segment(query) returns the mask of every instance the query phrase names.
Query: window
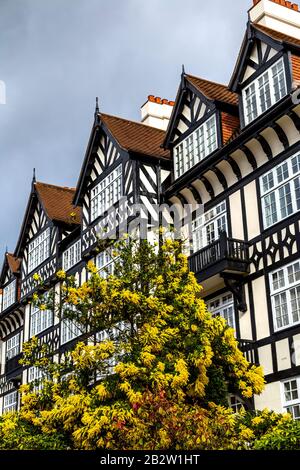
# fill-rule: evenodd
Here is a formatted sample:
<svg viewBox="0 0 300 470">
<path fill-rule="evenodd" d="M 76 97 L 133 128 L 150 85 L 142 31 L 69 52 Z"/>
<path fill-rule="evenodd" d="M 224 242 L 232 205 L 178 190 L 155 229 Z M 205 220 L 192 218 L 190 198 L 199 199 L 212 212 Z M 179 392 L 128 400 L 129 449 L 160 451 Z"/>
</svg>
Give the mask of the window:
<svg viewBox="0 0 300 470">
<path fill-rule="evenodd" d="M 174 148 L 174 165 L 175 177 L 178 178 L 210 154 L 217 149 L 217 140 L 216 117 L 212 116 L 182 142 Z"/>
<path fill-rule="evenodd" d="M 270 282 L 272 305 L 274 321 L 274 326 L 276 330 L 280 330 L 296 324 L 300 324 L 300 260 L 273 272 L 270 275 Z"/>
<path fill-rule="evenodd" d="M 69 247 L 63 254 L 62 266 L 64 271 L 67 271 L 75 265 L 81 260 L 81 240 L 78 240 L 78 241 Z"/>
<path fill-rule="evenodd" d="M 122 165 L 120 165 L 114 170 L 105 178 L 91 190 L 91 221 L 93 221 L 100 216 L 112 206 L 121 198 L 122 194 Z"/>
<path fill-rule="evenodd" d="M 7 309 L 9 306 L 13 305 L 16 301 L 16 280 L 15 280 L 11 282 L 3 289 L 3 310 Z"/>
<path fill-rule="evenodd" d="M 7 413 L 12 412 L 17 410 L 18 404 L 18 393 L 19 392 L 15 391 L 4 396 L 3 407 L 3 413 Z"/>
<path fill-rule="evenodd" d="M 76 321 L 69 319 L 63 319 L 61 322 L 61 344 L 64 344 L 74 339 L 83 334 L 83 326 L 78 324 Z"/>
<path fill-rule="evenodd" d="M 196 219 L 192 224 L 193 246 L 194 253 L 209 245 L 215 241 L 220 238 L 220 233 L 223 231 L 227 232 L 227 224 L 226 202 L 221 203 L 212 209 Z"/>
<path fill-rule="evenodd" d="M 96 258 L 96 266 L 99 270 L 99 274 L 104 278 L 106 278 L 114 273 L 114 265 L 116 258 L 114 258 L 109 250 L 108 250 L 101 252 Z"/>
<path fill-rule="evenodd" d="M 19 333 L 9 338 L 6 342 L 6 360 L 12 359 L 12 358 L 16 356 L 20 353 L 21 341 L 21 333 Z"/>
<path fill-rule="evenodd" d="M 30 333 L 31 337 L 36 335 L 42 332 L 53 325 L 53 312 L 50 310 L 41 310 L 37 307 L 36 306 L 32 306 L 30 322 Z"/>
<path fill-rule="evenodd" d="M 30 272 L 34 270 L 38 266 L 49 257 L 50 251 L 50 228 L 48 228 L 45 230 L 29 244 L 28 261 L 28 271 Z"/>
<path fill-rule="evenodd" d="M 285 411 L 286 411 L 292 415 L 295 420 L 300 420 L 300 377 L 297 377 L 284 382 L 282 384 L 283 403 Z"/>
<path fill-rule="evenodd" d="M 286 218 L 300 210 L 300 154 L 291 157 L 283 163 L 282 163 L 260 178 L 264 227 L 267 228 Z"/>
<path fill-rule="evenodd" d="M 208 307 L 208 311 L 214 316 L 220 316 L 224 318 L 227 322 L 227 323 L 231 328 L 235 329 L 235 316 L 234 303 L 234 299 L 232 294 L 226 294 L 216 298 L 212 300 L 208 301 L 207 305 Z"/>
<path fill-rule="evenodd" d="M 250 123 L 276 103 L 282 99 L 287 93 L 284 65 L 283 59 L 281 59 L 272 66 L 249 85 L 243 91 L 244 113 L 246 125 Z"/>
<path fill-rule="evenodd" d="M 33 366 L 28 369 L 28 383 L 33 383 L 33 388 L 35 391 L 42 390 L 43 386 L 43 381 L 47 378 L 47 374 L 40 368 L 35 366 Z"/>
<path fill-rule="evenodd" d="M 243 404 L 240 399 L 236 396 L 234 395 L 230 395 L 229 398 L 229 404 L 230 408 L 235 412 L 233 413 L 238 413 L 244 408 Z"/>
</svg>

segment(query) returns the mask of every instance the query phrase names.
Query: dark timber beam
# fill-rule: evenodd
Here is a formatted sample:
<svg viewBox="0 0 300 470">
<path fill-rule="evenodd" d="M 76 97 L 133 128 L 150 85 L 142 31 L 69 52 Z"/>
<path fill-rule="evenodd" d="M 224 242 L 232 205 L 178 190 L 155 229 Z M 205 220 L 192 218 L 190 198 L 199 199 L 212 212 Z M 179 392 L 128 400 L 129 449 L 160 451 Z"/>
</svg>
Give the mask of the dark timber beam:
<svg viewBox="0 0 300 470">
<path fill-rule="evenodd" d="M 241 171 L 238 165 L 234 159 L 230 156 L 227 156 L 226 160 L 230 165 L 234 173 L 238 180 L 240 180 L 242 177 Z"/>
<path fill-rule="evenodd" d="M 271 126 L 276 133 L 283 146 L 285 150 L 290 147 L 288 139 L 284 131 L 280 125 L 276 122 L 274 122 Z"/>
<path fill-rule="evenodd" d="M 257 162 L 254 155 L 251 150 L 247 147 L 246 146 L 242 146 L 241 149 L 241 151 L 245 154 L 248 161 L 253 170 L 257 169 Z"/>
<path fill-rule="evenodd" d="M 290 111 L 288 114 L 288 115 L 293 122 L 297 130 L 300 132 L 300 118 L 294 111 Z"/>
<path fill-rule="evenodd" d="M 255 137 L 257 140 L 261 145 L 263 150 L 267 156 L 268 160 L 270 160 L 273 158 L 273 154 L 270 146 L 266 139 L 260 134 L 259 134 L 256 136 Z"/>
<path fill-rule="evenodd" d="M 214 167 L 210 170 L 214 172 L 214 173 L 218 179 L 223 188 L 223 190 L 226 190 L 228 188 L 228 184 L 226 179 L 224 175 L 221 170 L 218 167 Z"/>
<path fill-rule="evenodd" d="M 201 205 L 203 204 L 202 199 L 197 189 L 191 184 L 187 186 L 187 190 L 188 188 L 191 192 L 196 202 Z"/>
<path fill-rule="evenodd" d="M 207 191 L 211 198 L 212 200 L 215 196 L 214 190 L 211 184 L 208 179 L 204 176 L 203 176 L 200 178 L 204 185 Z"/>
</svg>

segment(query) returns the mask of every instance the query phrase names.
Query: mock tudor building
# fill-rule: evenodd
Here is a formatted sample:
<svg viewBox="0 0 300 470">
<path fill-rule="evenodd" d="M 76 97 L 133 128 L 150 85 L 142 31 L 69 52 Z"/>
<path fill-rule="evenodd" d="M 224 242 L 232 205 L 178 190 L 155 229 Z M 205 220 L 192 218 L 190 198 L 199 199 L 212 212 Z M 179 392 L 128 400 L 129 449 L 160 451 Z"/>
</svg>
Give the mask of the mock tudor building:
<svg viewBox="0 0 300 470">
<path fill-rule="evenodd" d="M 100 270 L 113 268 L 113 260 L 108 252 L 97 253 L 97 234 L 104 230 L 108 235 L 123 223 L 124 212 L 110 213 L 123 197 L 128 211 L 136 203 L 142 204 L 151 213 L 153 205 L 158 203 L 204 205 L 204 213 L 200 215 L 195 211 L 192 223 L 192 238 L 189 262 L 203 288 L 203 295 L 212 314 L 223 316 L 234 330 L 244 352 L 250 361 L 263 366 L 266 378 L 266 388 L 262 395 L 255 397 L 251 405 L 258 409 L 266 407 L 279 411 L 288 410 L 296 420 L 300 418 L 300 125 L 300 13 L 296 4 L 283 0 L 253 0 L 244 38 L 229 85 L 222 85 L 182 72 L 176 100 L 172 102 L 151 96 L 142 108 L 143 124 L 100 113 L 97 105 L 93 125 L 77 187 L 73 189 L 59 187 L 33 181 L 30 197 L 16 250 L 13 254 L 6 254 L 1 275 L 2 295 L 0 321 L 1 343 L 0 410 L 6 412 L 18 407 L 18 385 L 39 378 L 40 370 L 20 368 L 19 361 L 23 342 L 35 335 L 41 343 L 47 342 L 58 359 L 85 333 L 70 321 L 60 320 L 51 312 L 40 312 L 29 303 L 36 289 L 33 275 L 38 273 L 47 289 L 60 293 L 55 274 L 61 268 L 74 275 L 80 284 L 87 279 L 86 262 L 92 258 Z M 239 397 L 231 397 L 231 404 L 237 410 L 240 405 Z"/>
</svg>

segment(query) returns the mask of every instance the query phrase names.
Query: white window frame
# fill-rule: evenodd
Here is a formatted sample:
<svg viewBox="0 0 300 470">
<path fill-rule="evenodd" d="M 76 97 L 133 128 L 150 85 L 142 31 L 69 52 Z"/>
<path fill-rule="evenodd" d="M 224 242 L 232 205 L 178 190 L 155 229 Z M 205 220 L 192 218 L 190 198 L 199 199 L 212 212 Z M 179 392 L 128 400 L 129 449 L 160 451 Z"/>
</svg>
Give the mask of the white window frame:
<svg viewBox="0 0 300 470">
<path fill-rule="evenodd" d="M 68 249 L 63 252 L 62 261 L 62 267 L 64 271 L 67 271 L 80 262 L 81 258 L 81 240 L 78 240 L 78 241 L 71 245 Z"/>
<path fill-rule="evenodd" d="M 234 331 L 236 330 L 235 309 L 234 297 L 232 293 L 227 292 L 208 301 L 207 302 L 207 308 L 210 313 L 214 316 L 220 316 L 226 320 L 229 327 L 231 327 Z M 228 320 L 232 317 L 232 321 Z"/>
<path fill-rule="evenodd" d="M 290 378 L 281 382 L 281 392 L 282 396 L 283 410 L 290 413 L 295 420 L 300 420 L 300 377 L 296 377 Z M 290 399 L 287 398 L 287 395 L 293 393 L 292 392 L 297 393 L 297 398 L 292 398 L 292 394 Z M 284 387 L 289 383 L 289 391 Z M 296 389 L 294 386 L 294 381 L 296 384 Z"/>
<path fill-rule="evenodd" d="M 54 321 L 53 314 L 54 313 L 50 310 L 41 310 L 37 307 L 35 306 L 31 306 L 30 319 L 30 337 L 36 336 L 52 326 Z"/>
<path fill-rule="evenodd" d="M 28 369 L 27 374 L 27 380 L 28 384 L 35 382 L 33 389 L 35 391 L 39 391 L 43 389 L 43 380 L 47 378 L 47 374 L 40 368 L 36 366 L 32 366 Z"/>
<path fill-rule="evenodd" d="M 193 249 L 194 253 L 195 253 L 208 246 L 212 243 L 218 240 L 222 231 L 228 232 L 228 225 L 227 206 L 226 201 L 224 201 L 217 205 L 196 219 L 192 223 L 192 229 Z"/>
<path fill-rule="evenodd" d="M 12 280 L 3 290 L 2 305 L 3 306 L 2 310 L 4 311 L 5 310 L 16 302 L 17 295 L 16 288 L 16 280 Z"/>
<path fill-rule="evenodd" d="M 260 177 L 260 182 L 262 206 L 264 228 L 266 229 L 291 216 L 300 210 L 300 153 L 296 153 L 270 171 Z M 285 192 L 289 187 L 289 193 Z M 284 199 L 285 204 L 282 203 Z"/>
<path fill-rule="evenodd" d="M 244 406 L 240 398 L 235 395 L 230 394 L 228 398 L 229 406 L 233 411 L 235 414 L 239 414 L 240 412 L 244 407 Z"/>
<path fill-rule="evenodd" d="M 21 332 L 20 332 L 7 339 L 6 342 L 6 360 L 9 360 L 19 355 L 21 351 Z"/>
<path fill-rule="evenodd" d="M 272 308 L 274 327 L 275 331 L 280 331 L 291 327 L 300 323 L 300 260 L 297 260 L 271 272 L 269 276 Z M 293 317 L 298 314 L 299 319 L 295 321 Z M 295 306 L 297 310 L 293 310 Z"/>
<path fill-rule="evenodd" d="M 50 255 L 50 236 L 51 232 L 50 227 L 47 228 L 31 242 L 29 243 L 28 252 L 28 272 L 30 273 L 47 259 Z"/>
<path fill-rule="evenodd" d="M 120 200 L 123 194 L 122 181 L 123 181 L 122 172 L 122 163 L 111 172 L 111 173 L 98 183 L 95 187 L 91 189 L 91 193 L 90 197 L 91 201 L 91 223 L 95 220 L 116 203 Z"/>
<path fill-rule="evenodd" d="M 73 320 L 66 318 L 61 320 L 60 331 L 60 337 L 61 345 L 65 344 L 82 335 L 83 333 L 82 328 L 84 327 L 74 320 Z"/>
<path fill-rule="evenodd" d="M 17 411 L 18 407 L 19 398 L 18 395 L 18 391 L 14 391 L 7 394 L 3 397 L 3 414 L 9 413 L 10 412 Z"/>
<path fill-rule="evenodd" d="M 174 147 L 174 173 L 176 179 L 184 174 L 202 160 L 215 151 L 218 147 L 218 137 L 216 116 L 215 114 L 210 117 L 200 126 L 181 142 Z"/>
<path fill-rule="evenodd" d="M 111 250 L 104 250 L 103 252 L 99 253 L 96 257 L 96 266 L 101 277 L 105 279 L 110 275 L 114 274 L 115 263 L 117 258 L 114 258 L 111 253 Z"/>
<path fill-rule="evenodd" d="M 245 125 L 248 125 L 282 99 L 287 93 L 287 84 L 285 66 L 284 60 L 285 59 L 281 58 L 273 64 L 265 71 L 254 80 L 242 90 L 243 102 L 243 109 L 244 115 Z M 284 80 L 284 92 L 280 94 L 277 100 L 276 96 L 275 77 L 274 70 L 278 65 L 282 65 L 282 69 Z M 260 90 L 261 90 L 261 80 L 264 80 L 265 86 L 268 82 L 270 98 L 268 106 L 265 102 L 265 106 L 262 105 Z M 251 92 L 251 98 L 252 104 L 256 110 L 256 113 L 254 113 L 252 108 L 251 116 L 247 115 L 247 95 L 250 90 Z"/>
</svg>

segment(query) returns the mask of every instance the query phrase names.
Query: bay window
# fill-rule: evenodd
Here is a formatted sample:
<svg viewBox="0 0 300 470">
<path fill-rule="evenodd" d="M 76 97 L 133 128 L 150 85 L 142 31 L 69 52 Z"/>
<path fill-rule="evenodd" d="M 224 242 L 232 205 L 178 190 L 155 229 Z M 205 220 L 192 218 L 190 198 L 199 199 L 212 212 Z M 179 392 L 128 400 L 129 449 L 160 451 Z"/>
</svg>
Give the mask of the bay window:
<svg viewBox="0 0 300 470">
<path fill-rule="evenodd" d="M 100 216 L 118 201 L 122 196 L 122 165 L 120 165 L 114 170 L 91 190 L 91 222 L 98 218 Z"/>
<path fill-rule="evenodd" d="M 282 163 L 260 178 L 264 227 L 267 228 L 297 212 L 300 208 L 300 153 L 299 153 Z"/>
<path fill-rule="evenodd" d="M 47 329 L 53 325 L 53 312 L 50 310 L 42 310 L 37 306 L 32 306 L 31 308 L 30 323 L 30 335 L 31 337 L 36 335 L 42 332 Z"/>
<path fill-rule="evenodd" d="M 297 377 L 283 382 L 282 385 L 283 405 L 286 412 L 290 413 L 295 420 L 300 420 L 300 377 Z"/>
<path fill-rule="evenodd" d="M 246 125 L 250 123 L 283 98 L 287 93 L 286 79 L 283 59 L 282 58 L 273 65 L 243 90 L 243 100 L 245 123 Z"/>
<path fill-rule="evenodd" d="M 50 228 L 47 228 L 29 244 L 28 257 L 28 272 L 31 272 L 48 258 L 50 254 Z"/>
<path fill-rule="evenodd" d="M 275 330 L 280 330 L 300 323 L 300 260 L 274 271 L 270 275 L 270 283 L 272 306 Z"/>
<path fill-rule="evenodd" d="M 227 232 L 227 220 L 226 201 L 221 203 L 210 210 L 193 221 L 192 225 L 193 247 L 193 251 L 196 252 L 209 245 L 215 241 L 219 239 L 221 232 Z"/>
<path fill-rule="evenodd" d="M 215 115 L 208 119 L 198 128 L 191 134 L 174 148 L 174 165 L 175 177 L 178 178 L 210 154 L 217 149 L 217 134 L 216 119 Z"/>
</svg>

